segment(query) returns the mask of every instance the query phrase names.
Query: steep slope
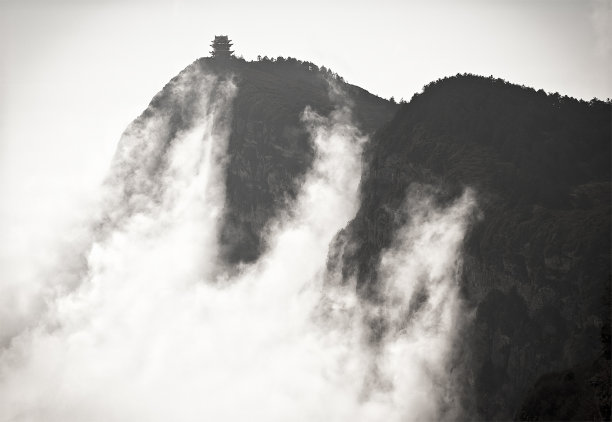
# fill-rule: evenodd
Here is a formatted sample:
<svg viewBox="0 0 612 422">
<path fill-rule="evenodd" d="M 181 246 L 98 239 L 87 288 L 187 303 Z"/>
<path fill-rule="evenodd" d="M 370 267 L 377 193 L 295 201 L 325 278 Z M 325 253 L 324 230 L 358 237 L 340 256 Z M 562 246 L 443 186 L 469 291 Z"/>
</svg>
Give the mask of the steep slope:
<svg viewBox="0 0 612 422">
<path fill-rule="evenodd" d="M 439 206 L 452 204 L 467 186 L 474 190 L 482 217 L 472 225 L 465 243 L 461 288 L 471 319 L 459 329 L 464 342 L 456 347 L 454 378 L 462 385 L 463 407 L 469 416 L 487 420 L 550 415 L 545 402 L 555 388 L 564 389 L 568 378 L 578 401 L 584 403 L 578 415 L 605 416 L 605 398 L 592 398 L 607 387 L 601 368 L 609 368 L 609 354 L 601 356 L 601 338 L 609 343 L 608 305 L 603 305 L 610 274 L 610 104 L 598 101 L 584 102 L 510 84 L 501 80 L 465 75 L 432 83 L 409 103 L 399 107 L 308 63 L 290 59 L 258 61 L 199 59 L 181 73 L 187 74 L 195 69 L 234 82 L 238 89 L 233 99 L 225 171 L 225 202 L 220 233 L 221 261 L 231 266 L 255 261 L 265 250 L 265 226 L 292 202 L 315 155 L 300 115 L 308 105 L 323 116 L 342 104 L 351 104 L 353 119 L 364 133 L 376 133 L 365 147 L 365 170 L 361 182 L 361 205 L 355 219 L 337 235 L 330 249 L 328 268 L 341 269 L 345 281 L 355 280 L 362 301 L 381 304 L 384 300 L 377 272 L 383 255 L 411 216 L 405 213 L 407 192 L 421 189 L 436 193 Z M 173 139 L 195 116 L 188 98 L 177 103 L 172 81 L 154 98 L 144 116 L 154 113 L 169 115 L 167 139 Z M 366 333 L 374 348 L 389 327 L 384 314 L 365 322 L 371 332 Z M 146 169 L 153 179 L 161 163 L 147 163 Z M 410 306 L 418 312 L 425 295 Z M 577 381 L 566 377 L 570 367 Z"/>
<path fill-rule="evenodd" d="M 399 110 L 394 119 L 378 132 L 367 153 L 368 169 L 362 180 L 362 205 L 357 217 L 339 237 L 346 240 L 342 255 L 332 250 L 332 260 L 341 260 L 345 277 L 355 276 L 363 298 L 374 300 L 378 298 L 376 266 L 382 251 L 389 246 L 394 232 L 402 223 L 401 205 L 410 186 L 423 183 L 441 186 L 439 201 L 444 202 L 456 196 L 466 185 L 476 190 L 482 217 L 474 226 L 467 240 L 462 286 L 465 298 L 474 310 L 474 317 L 465 333 L 466 343 L 458 358 L 467 370 L 463 378 L 467 399 L 475 414 L 487 420 L 511 418 L 517 410 L 526 392 L 541 374 L 594 360 L 601 351 L 599 332 L 608 309 L 602 305 L 610 269 L 610 133 L 611 105 L 600 101 L 584 102 L 510 84 L 501 80 L 464 75 L 433 82 Z"/>
<path fill-rule="evenodd" d="M 307 105 L 323 116 L 342 104 L 350 104 L 355 122 L 364 134 L 371 133 L 392 117 L 398 106 L 355 86 L 346 83 L 326 69 L 321 70 L 313 64 L 290 58 L 249 62 L 240 59 L 220 60 L 202 57 L 186 68 L 183 73 L 195 68 L 233 80 L 238 89 L 233 104 L 226 179 L 226 207 L 221 237 L 225 249 L 222 258 L 226 263 L 235 264 L 254 261 L 266 246 L 262 244 L 262 232 L 269 220 L 295 198 L 300 179 L 312 163 L 313 153 L 306 129 L 300 118 Z M 172 94 L 169 83 L 152 101 L 151 106 L 164 108 L 165 103 L 171 104 Z M 173 114 L 174 130 L 179 131 L 188 111 L 168 107 L 168 112 Z M 337 92 L 330 90 L 330 86 L 337 86 Z"/>
</svg>

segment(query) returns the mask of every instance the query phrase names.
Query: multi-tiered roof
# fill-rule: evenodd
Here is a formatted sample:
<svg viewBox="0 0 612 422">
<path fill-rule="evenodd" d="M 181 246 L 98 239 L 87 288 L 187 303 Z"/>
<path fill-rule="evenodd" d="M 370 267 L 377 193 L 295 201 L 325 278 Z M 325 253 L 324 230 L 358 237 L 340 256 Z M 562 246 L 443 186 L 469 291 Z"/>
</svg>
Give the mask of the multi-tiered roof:
<svg viewBox="0 0 612 422">
<path fill-rule="evenodd" d="M 231 40 L 228 39 L 228 36 L 224 35 L 216 36 L 211 45 L 213 49 L 210 53 L 213 58 L 228 58 L 232 56 L 234 52 L 231 48 L 232 44 Z"/>
</svg>

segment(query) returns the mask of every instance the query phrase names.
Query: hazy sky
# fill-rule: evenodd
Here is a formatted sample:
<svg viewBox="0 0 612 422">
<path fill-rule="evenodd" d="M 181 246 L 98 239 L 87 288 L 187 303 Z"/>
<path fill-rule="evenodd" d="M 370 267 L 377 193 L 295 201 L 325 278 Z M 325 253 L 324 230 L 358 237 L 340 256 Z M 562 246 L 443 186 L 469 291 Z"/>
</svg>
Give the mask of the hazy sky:
<svg viewBox="0 0 612 422">
<path fill-rule="evenodd" d="M 0 228 L 4 241 L 0 246 L 0 265 L 16 262 L 14 258 L 42 243 L 29 240 L 28 231 L 40 237 L 46 227 L 79 210 L 74 201 L 77 196 L 90 190 L 102 177 L 122 131 L 171 77 L 197 58 L 208 55 L 210 40 L 217 34 L 227 34 L 234 40 L 236 53 L 253 60 L 257 55 L 292 56 L 332 68 L 347 80 L 381 96 L 408 99 L 433 79 L 462 72 L 499 76 L 510 81 L 586 99 L 612 97 L 611 1 L 565 0 L 525 1 L 392 1 L 249 1 L 239 0 L 199 1 L 100 1 L 0 0 Z"/>
</svg>

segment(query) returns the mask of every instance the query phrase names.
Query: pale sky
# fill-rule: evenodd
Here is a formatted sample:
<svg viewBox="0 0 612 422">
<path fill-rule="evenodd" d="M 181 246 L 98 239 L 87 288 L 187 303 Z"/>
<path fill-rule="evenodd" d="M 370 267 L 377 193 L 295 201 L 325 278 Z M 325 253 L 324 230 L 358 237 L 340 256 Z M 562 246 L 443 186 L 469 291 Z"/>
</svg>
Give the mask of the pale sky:
<svg viewBox="0 0 612 422">
<path fill-rule="evenodd" d="M 0 234 L 0 265 L 18 265 L 20 256 L 42 247 L 46 229 L 79 212 L 78 201 L 101 180 L 124 127 L 145 108 L 150 100 L 174 75 L 197 58 L 208 55 L 210 42 L 215 34 L 227 34 L 234 41 L 236 53 L 252 60 L 259 55 L 291 56 L 331 68 L 348 81 L 381 96 L 409 99 L 427 83 L 440 77 L 466 72 L 504 78 L 509 81 L 585 99 L 612 97 L 612 68 L 611 31 L 612 1 L 566 0 L 409 1 L 405 0 L 351 1 L 309 1 L 305 2 L 224 0 L 214 1 L 104 1 L 0 0 Z"/>
</svg>

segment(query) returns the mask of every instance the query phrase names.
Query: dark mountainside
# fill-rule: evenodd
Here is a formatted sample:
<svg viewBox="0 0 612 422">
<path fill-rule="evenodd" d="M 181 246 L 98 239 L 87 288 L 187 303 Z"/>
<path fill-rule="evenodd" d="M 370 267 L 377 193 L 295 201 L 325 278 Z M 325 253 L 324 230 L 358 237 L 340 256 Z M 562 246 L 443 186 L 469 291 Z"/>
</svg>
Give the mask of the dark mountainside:
<svg viewBox="0 0 612 422">
<path fill-rule="evenodd" d="M 336 75 L 325 69 L 321 70 L 312 63 L 280 58 L 275 61 L 248 62 L 241 60 L 219 61 L 203 58 L 191 65 L 234 78 L 238 88 L 238 94 L 233 103 L 233 117 L 228 148 L 229 159 L 226 177 L 227 208 L 220 241 L 226 248 L 224 259 L 227 263 L 234 264 L 254 261 L 262 253 L 262 230 L 276 213 L 287 208 L 288 202 L 295 198 L 301 178 L 312 163 L 313 153 L 308 133 L 300 119 L 302 113 L 308 105 L 321 115 L 327 115 L 338 105 L 338 101 L 347 101 L 351 103 L 354 119 L 364 133 L 371 133 L 391 118 L 398 106 L 357 87 L 345 83 Z M 329 89 L 330 82 L 339 86 L 348 98 L 334 98 Z"/>
<path fill-rule="evenodd" d="M 610 360 L 602 355 L 602 344 L 609 344 L 609 305 L 604 304 L 610 271 L 610 174 L 611 104 L 595 101 L 587 103 L 514 85 L 501 80 L 470 75 L 457 76 L 431 83 L 407 105 L 403 105 L 391 122 L 379 130 L 366 153 L 368 169 L 362 180 L 362 204 L 357 216 L 342 236 L 349 239 L 342 258 L 345 274 L 355 272 L 363 297 L 377 298 L 376 263 L 382 249 L 389 246 L 394 231 L 402 223 L 401 208 L 407 188 L 415 182 L 443 186 L 440 201 L 456 196 L 466 185 L 476 190 L 483 219 L 477 222 L 466 240 L 462 289 L 467 303 L 474 311 L 474 319 L 464 334 L 464 350 L 457 350 L 457 361 L 468 362 L 463 384 L 468 386 L 465 406 L 484 420 L 512 419 L 525 399 L 530 403 L 516 417 L 533 420 L 598 419 L 610 417 Z M 537 391 L 525 398 L 527 390 L 545 373 L 567 369 L 576 365 L 587 365 L 575 370 L 585 386 L 580 393 L 567 391 L 566 386 L 547 375 L 548 395 L 537 396 Z M 550 409 L 545 399 L 579 394 L 581 405 Z"/>
<path fill-rule="evenodd" d="M 226 209 L 220 237 L 225 249 L 222 261 L 232 265 L 255 260 L 267 246 L 262 241 L 266 224 L 295 197 L 300 180 L 312 162 L 313 152 L 300 116 L 306 105 L 326 116 L 338 103 L 329 95 L 329 80 L 343 90 L 352 106 L 354 121 L 364 133 L 373 134 L 364 154 L 365 167 L 361 182 L 362 203 L 356 217 L 337 237 L 330 251 L 330 267 L 342 268 L 345 278 L 356 277 L 362 300 L 378 300 L 376 266 L 382 250 L 389 246 L 394 232 L 407 217 L 401 211 L 406 192 L 417 183 L 440 186 L 439 201 L 452 200 L 468 185 L 476 191 L 482 219 L 475 221 L 465 243 L 464 269 L 460 285 L 467 305 L 473 312 L 473 319 L 461 333 L 464 343 L 457 349 L 456 366 L 465 369 L 455 371 L 462 389 L 467 419 L 606 419 L 610 413 L 609 301 L 606 305 L 610 271 L 610 174 L 611 104 L 598 101 L 586 102 L 513 85 L 498 79 L 460 75 L 430 84 L 407 104 L 399 106 L 346 83 L 326 69 L 293 58 L 247 62 L 241 59 L 200 59 L 189 65 L 234 79 L 239 90 L 233 104 L 226 176 Z M 151 106 L 172 112 L 173 131 L 180 130 L 184 120 L 192 118 L 187 110 L 173 110 L 168 86 L 153 99 Z M 384 333 L 384 320 L 371 323 L 371 341 Z"/>
<path fill-rule="evenodd" d="M 302 112 L 308 106 L 321 115 L 327 115 L 339 105 L 350 105 L 355 122 L 363 133 L 371 133 L 391 119 L 399 105 L 373 95 L 361 88 L 345 83 L 340 77 L 324 67 L 320 69 L 312 63 L 289 58 L 267 59 L 255 62 L 233 58 L 199 58 L 180 73 L 198 72 L 214 74 L 234 82 L 239 90 L 233 104 L 226 176 L 226 208 L 221 231 L 221 243 L 225 249 L 221 260 L 232 265 L 254 261 L 263 252 L 262 237 L 264 228 L 275 214 L 288 208 L 297 193 L 300 180 L 312 163 L 313 153 L 308 132 L 301 121 Z M 153 109 L 170 116 L 170 130 L 165 136 L 168 140 L 195 118 L 194 112 L 177 106 L 173 84 L 177 75 L 157 94 L 141 117 L 146 117 Z M 154 178 L 158 167 L 163 166 L 163 154 L 159 154 L 159 164 L 151 166 L 152 172 L 149 177 Z M 343 94 L 337 97 L 330 89 L 330 84 L 338 87 Z"/>
<path fill-rule="evenodd" d="M 225 259 L 230 263 L 254 261 L 262 253 L 261 235 L 266 223 L 290 201 L 295 198 L 300 179 L 312 163 L 313 155 L 308 133 L 300 120 L 301 114 L 308 105 L 321 115 L 328 115 L 338 104 L 330 97 L 329 80 L 338 85 L 348 96 L 347 100 L 352 103 L 353 115 L 363 133 L 371 133 L 392 117 L 398 106 L 357 87 L 344 83 L 329 72 L 319 70 L 314 64 L 295 60 L 248 62 L 235 59 L 225 64 L 201 58 L 195 65 L 209 67 L 214 71 L 229 71 L 235 75 L 239 93 L 233 104 L 233 118 L 228 149 L 229 159 L 227 174 L 227 213 L 222 235 L 222 242 L 227 248 Z"/>
</svg>

